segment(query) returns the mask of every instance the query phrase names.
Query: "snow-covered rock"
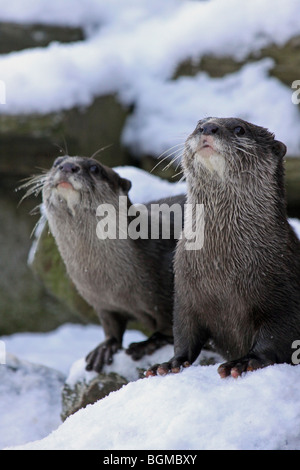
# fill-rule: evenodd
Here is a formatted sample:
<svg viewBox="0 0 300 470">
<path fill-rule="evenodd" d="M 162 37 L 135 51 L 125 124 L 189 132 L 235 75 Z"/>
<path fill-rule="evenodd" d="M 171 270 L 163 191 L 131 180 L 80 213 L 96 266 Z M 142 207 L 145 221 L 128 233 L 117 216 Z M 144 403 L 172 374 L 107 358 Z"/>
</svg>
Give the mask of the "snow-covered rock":
<svg viewBox="0 0 300 470">
<path fill-rule="evenodd" d="M 34 364 L 24 360 L 19 359 L 14 355 L 7 353 L 4 364 L 0 364 L 0 390 L 1 402 L 0 406 L 1 410 L 0 419 L 0 448 L 5 447 L 13 442 L 20 444 L 27 442 L 29 434 L 34 439 L 39 439 L 49 434 L 50 431 L 58 426 L 61 422 L 60 416 L 61 402 L 61 391 L 66 377 L 61 372 L 39 364 Z"/>
<path fill-rule="evenodd" d="M 124 449 L 136 450 L 140 449 L 185 450 L 206 449 L 257 450 L 300 449 L 300 396 L 299 391 L 300 367 L 282 364 L 268 367 L 248 374 L 238 379 L 221 379 L 218 374 L 216 365 L 191 367 L 179 374 L 140 380 L 130 383 L 102 400 L 79 411 L 67 419 L 59 428 L 44 439 L 13 448 L 38 450 L 55 449 L 103 449 L 107 450 Z"/>
</svg>

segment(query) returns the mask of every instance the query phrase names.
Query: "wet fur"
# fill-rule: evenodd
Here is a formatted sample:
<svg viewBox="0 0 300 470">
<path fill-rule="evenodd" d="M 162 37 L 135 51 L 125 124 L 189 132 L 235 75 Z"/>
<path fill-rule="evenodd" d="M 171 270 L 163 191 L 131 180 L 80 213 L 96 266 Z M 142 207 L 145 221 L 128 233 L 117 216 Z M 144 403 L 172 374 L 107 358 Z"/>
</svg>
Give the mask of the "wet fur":
<svg viewBox="0 0 300 470">
<path fill-rule="evenodd" d="M 175 278 L 174 327 L 175 356 L 168 363 L 153 367 L 148 374 L 177 372 L 181 366 L 194 362 L 206 342 L 212 340 L 218 351 L 231 362 L 220 367 L 219 372 L 222 377 L 229 375 L 238 376 L 243 372 L 274 363 L 291 362 L 293 340 L 300 338 L 300 243 L 287 220 L 284 184 L 284 172 L 282 159 L 286 150 L 284 144 L 275 140 L 273 135 L 268 130 L 238 119 L 209 118 L 200 122 L 187 140 L 183 160 L 183 167 L 188 187 L 187 203 L 204 204 L 205 218 L 204 246 L 199 251 L 186 251 L 184 238 L 178 242 L 174 265 Z M 223 178 L 197 160 L 197 144 L 200 138 L 200 130 L 206 123 L 216 123 L 219 132 L 213 135 L 214 146 L 226 162 Z M 235 136 L 234 129 L 240 125 L 247 131 L 241 136 Z"/>
<path fill-rule="evenodd" d="M 145 344 L 145 348 L 133 345 L 129 351 L 135 359 L 167 342 L 172 342 L 173 274 L 172 264 L 176 243 L 175 238 L 152 240 L 113 239 L 99 240 L 96 234 L 96 209 L 100 203 L 111 203 L 118 210 L 119 196 L 127 196 L 127 207 L 131 205 L 128 194 L 131 184 L 128 180 L 122 178 L 113 170 L 92 159 L 66 156 L 55 163 L 53 168 L 42 178 L 42 182 L 37 188 L 42 187 L 43 199 L 50 228 L 54 236 L 68 273 L 81 295 L 97 311 L 106 336 L 106 341 L 93 351 L 87 358 L 88 368 L 100 371 L 104 364 L 112 361 L 113 354 L 121 347 L 123 336 L 128 320 L 137 320 L 155 333 L 153 340 Z M 70 182 L 79 188 L 73 205 L 72 195 L 65 198 L 56 189 L 57 182 L 66 178 L 59 169 L 60 164 L 69 163 L 79 165 L 80 172 L 68 175 Z M 185 195 L 155 202 L 179 203 L 183 205 L 185 201 Z M 99 173 L 95 176 L 88 170 L 93 165 L 98 165 Z"/>
</svg>

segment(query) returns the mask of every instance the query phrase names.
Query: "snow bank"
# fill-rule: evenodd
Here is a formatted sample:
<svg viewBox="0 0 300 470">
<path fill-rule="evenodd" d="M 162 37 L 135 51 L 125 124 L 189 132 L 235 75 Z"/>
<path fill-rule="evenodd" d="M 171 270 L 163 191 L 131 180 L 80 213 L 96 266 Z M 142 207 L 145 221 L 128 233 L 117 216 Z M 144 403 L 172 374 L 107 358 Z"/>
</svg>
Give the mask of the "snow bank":
<svg viewBox="0 0 300 470">
<path fill-rule="evenodd" d="M 8 336 L 2 336 L 1 339 L 5 343 L 6 351 L 32 363 L 41 364 L 59 371 L 66 377 L 73 362 L 83 357 L 98 344 L 105 339 L 102 327 L 98 325 L 79 325 L 65 324 L 53 331 L 45 333 L 18 333 Z M 1 414 L 1 406 L 6 402 L 2 399 L 0 402 L 0 416 Z M 128 341 L 132 340 L 130 333 Z"/>
<path fill-rule="evenodd" d="M 118 1 L 92 0 L 85 2 L 78 0 L 27 2 L 25 10 L 21 0 L 2 1 L 0 3 L 0 20 L 30 21 L 83 26 L 87 32 L 86 40 L 70 44 L 51 43 L 47 48 L 36 48 L 0 56 L 0 79 L 6 83 L 6 104 L 0 108 L 2 113 L 44 113 L 55 112 L 75 106 L 89 106 L 96 96 L 115 93 L 124 105 L 135 103 L 135 109 L 124 130 L 123 141 L 137 156 L 142 152 L 158 155 L 180 141 L 179 137 L 191 132 L 199 119 L 205 116 L 238 116 L 268 127 L 287 144 L 289 155 L 298 155 L 300 151 L 299 133 L 300 119 L 296 106 L 292 104 L 292 90 L 267 74 L 271 64 L 268 60 L 248 65 L 238 72 L 222 79 L 213 79 L 203 73 L 191 78 L 184 78 L 174 81 L 170 80 L 179 63 L 189 58 L 199 60 L 203 55 L 230 56 L 239 60 L 273 42 L 279 46 L 300 32 L 298 0 L 254 0 L 250 2 L 237 0 L 186 1 L 170 0 L 159 1 L 135 0 Z"/>
<path fill-rule="evenodd" d="M 153 153 L 158 155 L 178 143 L 182 142 L 194 129 L 199 119 L 205 116 L 230 117 L 237 116 L 261 126 L 266 127 L 276 134 L 276 138 L 287 143 L 289 153 L 296 155 L 299 150 L 299 136 L 300 124 L 298 108 L 291 101 L 291 90 L 283 85 L 275 78 L 269 77 L 268 72 L 274 62 L 270 59 L 265 59 L 258 62 L 246 65 L 238 72 L 225 77 L 212 79 L 206 73 L 200 73 L 193 77 L 182 77 L 175 81 L 161 82 L 157 80 L 149 88 L 146 82 L 144 88 L 141 84 L 137 107 L 133 116 L 128 118 L 123 134 L 123 142 L 132 148 L 137 155 Z M 159 101 L 155 97 L 163 97 Z"/>
<path fill-rule="evenodd" d="M 220 379 L 217 373 L 217 366 L 191 367 L 180 374 L 139 380 L 129 384 L 105 398 L 70 417 L 55 431 L 43 440 L 14 448 L 39 450 L 52 449 L 75 449 L 79 450 L 102 449 L 110 450 L 119 449 L 144 450 L 155 449 L 182 450 L 205 449 L 249 449 L 253 450 L 300 449 L 300 399 L 299 390 L 300 368 L 287 365 L 276 365 L 246 375 L 238 379 Z"/>
<path fill-rule="evenodd" d="M 6 364 L 0 364 L 0 394 L 1 398 L 0 405 L 0 447 L 28 442 L 28 439 L 38 439 L 48 435 L 50 431 L 58 427 L 61 422 L 60 416 L 61 408 L 61 391 L 64 381 L 64 375 L 56 370 L 48 368 L 42 365 L 34 364 L 18 359 L 10 354 L 6 354 Z"/>
<path fill-rule="evenodd" d="M 177 6 L 181 3 L 181 0 L 166 0 L 162 3 L 161 0 L 129 0 L 122 1 L 116 0 L 85 0 L 52 0 L 51 3 L 46 0 L 26 0 L 26 8 L 24 8 L 24 1 L 20 0 L 14 0 L 7 2 L 4 0 L 0 0 L 0 16 L 2 21 L 22 23 L 33 23 L 62 25 L 73 26 L 82 26 L 87 28 L 115 24 L 131 25 L 150 16 L 165 13 L 169 13 Z"/>
<path fill-rule="evenodd" d="M 133 203 L 146 203 L 163 198 L 187 193 L 186 192 L 186 182 L 175 182 L 173 183 L 158 177 L 141 169 L 130 166 L 121 166 L 114 168 L 121 176 L 128 179 L 133 183 L 129 193 L 130 198 Z M 164 164 L 162 164 L 163 169 Z"/>
</svg>

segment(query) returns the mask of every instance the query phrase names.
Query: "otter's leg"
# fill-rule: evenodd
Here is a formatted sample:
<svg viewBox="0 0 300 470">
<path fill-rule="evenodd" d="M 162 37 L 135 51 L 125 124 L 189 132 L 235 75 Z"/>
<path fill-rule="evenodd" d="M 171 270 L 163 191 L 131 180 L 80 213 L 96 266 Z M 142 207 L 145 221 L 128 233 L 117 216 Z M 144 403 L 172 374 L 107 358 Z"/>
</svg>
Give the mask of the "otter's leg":
<svg viewBox="0 0 300 470">
<path fill-rule="evenodd" d="M 269 318 L 260 329 L 258 332 L 253 345 L 248 353 L 244 356 L 238 359 L 223 363 L 218 367 L 218 372 L 222 378 L 229 376 L 236 378 L 246 372 L 256 370 L 277 363 L 291 363 L 292 351 L 291 346 L 294 338 L 297 337 L 297 319 L 292 312 L 283 308 L 269 314 Z M 284 318 L 287 314 L 287 321 L 284 323 Z M 284 325 L 284 331 L 282 327 L 283 323 Z"/>
<path fill-rule="evenodd" d="M 103 328 L 105 333 L 106 339 L 86 356 L 86 370 L 93 370 L 100 373 L 105 364 L 111 364 L 113 360 L 113 355 L 122 348 L 122 340 L 126 327 L 127 319 L 119 313 L 102 311 L 99 314 L 101 325 Z"/>
<path fill-rule="evenodd" d="M 133 360 L 138 360 L 145 355 L 150 355 L 163 346 L 169 344 L 173 344 L 173 336 L 166 335 L 160 332 L 156 332 L 147 339 L 147 340 L 130 344 L 128 348 L 126 349 L 126 353 L 131 356 Z"/>
<path fill-rule="evenodd" d="M 169 373 L 178 373 L 182 368 L 190 366 L 197 358 L 201 351 L 201 350 L 209 338 L 209 333 L 199 322 L 199 312 L 191 311 L 190 308 L 183 308 L 179 306 L 177 301 L 175 305 L 174 314 L 174 326 L 173 330 L 174 334 L 174 349 L 175 355 L 168 362 L 154 365 L 145 372 L 147 377 L 155 375 L 165 375 Z"/>
</svg>

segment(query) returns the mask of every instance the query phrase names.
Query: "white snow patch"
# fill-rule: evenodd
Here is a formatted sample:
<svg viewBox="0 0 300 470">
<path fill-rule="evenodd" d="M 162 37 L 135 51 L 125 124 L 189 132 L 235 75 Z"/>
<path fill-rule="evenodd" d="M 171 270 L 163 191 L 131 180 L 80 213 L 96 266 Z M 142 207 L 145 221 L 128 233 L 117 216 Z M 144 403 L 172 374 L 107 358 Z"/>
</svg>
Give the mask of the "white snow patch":
<svg viewBox="0 0 300 470">
<path fill-rule="evenodd" d="M 113 392 L 107 397 L 69 417 L 59 428 L 44 439 L 14 448 L 39 450 L 54 449 L 75 449 L 79 450 L 102 449 L 110 450 L 135 449 L 191 450 L 212 449 L 258 450 L 291 449 L 300 449 L 300 399 L 299 390 L 300 368 L 287 365 L 276 365 L 246 375 L 238 379 L 220 379 L 217 373 L 217 366 L 190 367 L 179 374 L 140 380 L 122 387 L 119 391 Z"/>
</svg>

